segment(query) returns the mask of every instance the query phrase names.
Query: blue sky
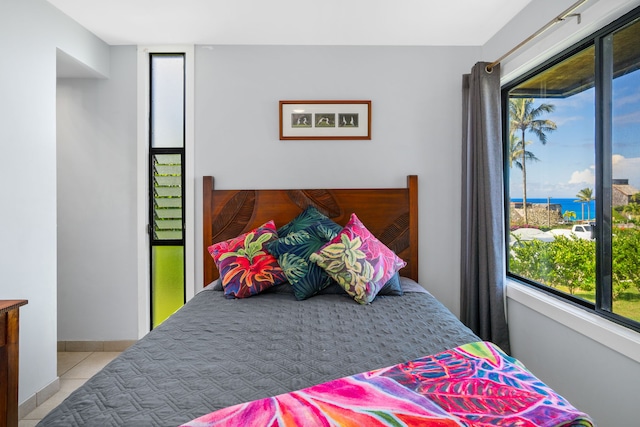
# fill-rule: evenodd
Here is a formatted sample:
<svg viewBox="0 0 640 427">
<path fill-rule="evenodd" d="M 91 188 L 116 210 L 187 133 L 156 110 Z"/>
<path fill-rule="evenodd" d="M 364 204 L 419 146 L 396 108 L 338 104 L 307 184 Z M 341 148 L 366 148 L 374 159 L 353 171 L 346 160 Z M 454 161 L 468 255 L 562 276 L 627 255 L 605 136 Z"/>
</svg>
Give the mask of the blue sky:
<svg viewBox="0 0 640 427">
<path fill-rule="evenodd" d="M 526 148 L 535 154 L 540 162 L 527 162 L 527 198 L 573 198 L 582 188 L 589 187 L 595 191 L 594 181 L 595 176 L 594 137 L 595 133 L 594 106 L 595 89 L 591 88 L 568 98 L 562 99 L 541 99 L 533 104 L 537 106 L 543 102 L 555 105 L 555 111 L 544 117 L 556 122 L 557 130 L 547 134 L 547 145 L 542 145 L 534 135 L 527 133 L 526 140 L 533 142 Z M 629 184 L 640 190 L 640 70 L 614 79 L 613 118 L 613 178 L 629 178 Z M 511 169 L 510 190 L 511 198 L 522 198 L 522 172 L 515 167 Z"/>
</svg>

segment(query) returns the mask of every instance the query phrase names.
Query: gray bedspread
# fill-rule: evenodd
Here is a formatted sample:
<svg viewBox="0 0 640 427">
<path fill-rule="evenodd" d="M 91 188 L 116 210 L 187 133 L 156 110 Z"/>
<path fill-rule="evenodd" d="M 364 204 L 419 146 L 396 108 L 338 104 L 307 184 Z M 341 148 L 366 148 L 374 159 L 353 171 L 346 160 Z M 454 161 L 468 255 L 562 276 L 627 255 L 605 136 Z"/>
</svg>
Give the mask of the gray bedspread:
<svg viewBox="0 0 640 427">
<path fill-rule="evenodd" d="M 344 294 L 319 295 L 304 301 L 297 301 L 291 293 L 278 291 L 239 300 L 225 299 L 222 292 L 207 290 L 199 293 L 181 309 L 110 363 L 44 418 L 38 426 L 175 426 L 223 407 L 291 391 L 334 379 L 403 362 L 470 342 L 480 340 L 428 292 L 410 292 L 421 289 L 415 282 L 402 278 L 405 295 L 378 297 L 371 305 L 361 306 Z"/>
</svg>

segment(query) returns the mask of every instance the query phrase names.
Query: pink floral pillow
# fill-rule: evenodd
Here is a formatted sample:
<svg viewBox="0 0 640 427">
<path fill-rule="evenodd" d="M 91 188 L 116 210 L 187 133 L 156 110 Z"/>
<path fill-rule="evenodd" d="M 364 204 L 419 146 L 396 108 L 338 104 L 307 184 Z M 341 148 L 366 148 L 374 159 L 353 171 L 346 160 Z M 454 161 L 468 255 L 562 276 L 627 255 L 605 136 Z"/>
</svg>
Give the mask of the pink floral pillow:
<svg viewBox="0 0 640 427">
<path fill-rule="evenodd" d="M 407 264 L 375 237 L 352 212 L 350 220 L 337 236 L 317 251 L 310 255 L 310 260 L 320 266 L 335 280 L 359 303 L 366 304 L 371 302 L 389 279 L 398 271 Z"/>
<path fill-rule="evenodd" d="M 272 220 L 255 229 L 232 239 L 212 245 L 208 249 L 216 264 L 219 271 L 225 296 L 232 298 L 243 298 L 255 295 L 275 285 L 285 282 L 286 278 L 275 257 L 266 251 L 265 244 L 278 239 L 275 225 Z"/>
</svg>

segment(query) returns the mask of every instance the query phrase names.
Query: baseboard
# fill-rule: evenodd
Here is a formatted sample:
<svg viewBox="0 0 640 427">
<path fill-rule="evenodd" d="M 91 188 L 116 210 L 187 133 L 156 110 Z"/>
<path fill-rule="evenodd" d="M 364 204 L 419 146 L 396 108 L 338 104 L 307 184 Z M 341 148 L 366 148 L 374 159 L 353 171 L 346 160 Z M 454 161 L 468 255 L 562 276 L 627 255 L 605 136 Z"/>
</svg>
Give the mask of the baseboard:
<svg viewBox="0 0 640 427">
<path fill-rule="evenodd" d="M 119 352 L 123 351 L 136 342 L 136 340 L 120 340 L 116 341 L 58 341 L 57 348 L 59 352 Z"/>
<path fill-rule="evenodd" d="M 28 414 L 35 410 L 39 406 L 60 390 L 60 380 L 58 376 L 56 379 L 36 393 L 30 397 L 26 399 L 23 403 L 19 405 L 18 410 L 18 418 L 21 420 Z"/>
</svg>

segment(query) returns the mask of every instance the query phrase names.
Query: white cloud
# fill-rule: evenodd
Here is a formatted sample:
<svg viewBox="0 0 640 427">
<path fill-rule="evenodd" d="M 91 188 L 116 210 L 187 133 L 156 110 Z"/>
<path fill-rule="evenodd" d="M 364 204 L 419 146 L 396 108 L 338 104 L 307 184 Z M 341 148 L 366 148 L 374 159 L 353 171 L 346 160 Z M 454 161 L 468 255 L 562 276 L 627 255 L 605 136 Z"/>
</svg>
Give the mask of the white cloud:
<svg viewBox="0 0 640 427">
<path fill-rule="evenodd" d="M 630 158 L 626 158 L 623 156 L 615 153 L 612 157 L 613 178 L 622 179 L 628 179 L 630 184 L 636 188 L 640 188 L 640 157 Z"/>
<path fill-rule="evenodd" d="M 585 184 L 592 185 L 595 183 L 595 179 L 594 166 L 592 166 L 582 171 L 574 171 L 572 174 L 568 184 Z"/>
<path fill-rule="evenodd" d="M 559 198 L 571 198 L 576 196 L 580 190 L 586 187 L 595 189 L 595 166 L 591 165 L 583 170 L 577 170 L 571 173 L 569 179 L 561 168 L 549 170 L 541 176 L 534 174 L 528 175 L 527 190 L 528 198 L 542 198 L 546 197 Z M 627 158 L 619 154 L 615 154 L 611 157 L 613 177 L 615 179 L 628 179 L 631 186 L 640 189 L 640 157 L 633 157 Z M 513 199 L 522 197 L 522 183 L 521 172 L 512 170 L 510 182 L 510 195 Z"/>
</svg>

